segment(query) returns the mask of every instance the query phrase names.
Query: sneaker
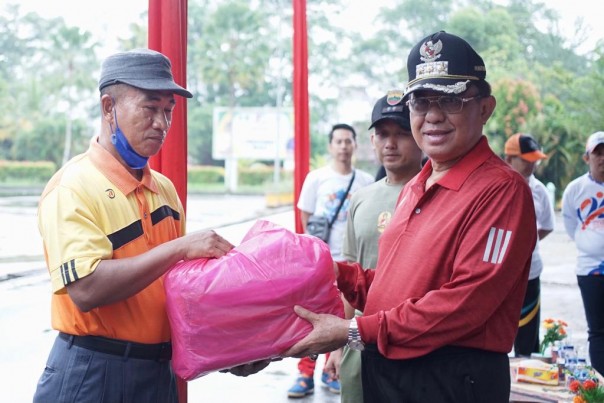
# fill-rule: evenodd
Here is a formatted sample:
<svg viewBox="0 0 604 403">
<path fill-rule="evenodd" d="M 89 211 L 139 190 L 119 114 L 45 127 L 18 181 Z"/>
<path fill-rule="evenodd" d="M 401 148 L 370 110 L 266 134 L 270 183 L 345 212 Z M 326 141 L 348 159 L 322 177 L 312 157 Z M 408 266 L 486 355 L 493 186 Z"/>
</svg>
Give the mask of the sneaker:
<svg viewBox="0 0 604 403">
<path fill-rule="evenodd" d="M 288 391 L 288 397 L 293 398 L 301 398 L 314 392 L 314 381 L 312 377 L 300 376 L 296 381 L 296 382 Z"/>
<path fill-rule="evenodd" d="M 330 377 L 328 373 L 324 372 L 322 374 L 321 380 L 324 386 L 328 388 L 329 391 L 335 394 L 340 394 L 340 385 L 339 380 L 333 379 Z"/>
</svg>

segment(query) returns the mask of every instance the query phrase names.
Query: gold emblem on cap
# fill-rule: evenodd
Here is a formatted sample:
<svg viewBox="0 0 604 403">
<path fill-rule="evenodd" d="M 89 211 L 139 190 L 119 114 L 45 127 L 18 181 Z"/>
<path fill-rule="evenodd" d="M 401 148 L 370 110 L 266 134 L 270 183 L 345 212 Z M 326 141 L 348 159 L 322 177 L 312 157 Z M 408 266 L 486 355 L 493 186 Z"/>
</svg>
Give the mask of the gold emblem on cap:
<svg viewBox="0 0 604 403">
<path fill-rule="evenodd" d="M 396 89 L 397 90 L 388 90 L 386 100 L 387 104 L 393 106 L 399 104 L 402 100 L 404 95 L 404 91 Z"/>
<path fill-rule="evenodd" d="M 426 42 L 420 47 L 419 51 L 421 56 L 420 59 L 425 62 L 432 62 L 436 60 L 441 57 L 440 53 L 443 47 L 442 41 L 438 40 L 435 44 L 431 40 Z"/>
</svg>

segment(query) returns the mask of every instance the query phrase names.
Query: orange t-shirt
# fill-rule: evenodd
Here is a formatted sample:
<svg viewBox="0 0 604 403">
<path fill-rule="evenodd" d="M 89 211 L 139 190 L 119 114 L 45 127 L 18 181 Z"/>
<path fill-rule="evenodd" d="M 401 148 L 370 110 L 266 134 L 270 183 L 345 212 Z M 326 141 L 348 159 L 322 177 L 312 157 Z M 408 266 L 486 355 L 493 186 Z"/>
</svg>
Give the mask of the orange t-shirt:
<svg viewBox="0 0 604 403">
<path fill-rule="evenodd" d="M 49 270 L 53 290 L 52 303 L 52 325 L 54 329 L 73 335 L 94 335 L 145 343 L 158 343 L 170 340 L 170 329 L 165 307 L 163 276 L 135 295 L 123 301 L 93 309 L 88 312 L 80 311 L 66 292 L 65 286 L 94 272 L 101 260 L 131 257 L 146 252 L 154 247 L 183 235 L 185 226 L 184 210 L 173 185 L 166 177 L 145 167 L 142 180 L 138 181 L 108 152 L 93 139 L 87 152 L 73 159 L 52 177 L 43 193 L 39 203 L 38 220 L 39 229 L 43 239 L 46 262 Z"/>
</svg>

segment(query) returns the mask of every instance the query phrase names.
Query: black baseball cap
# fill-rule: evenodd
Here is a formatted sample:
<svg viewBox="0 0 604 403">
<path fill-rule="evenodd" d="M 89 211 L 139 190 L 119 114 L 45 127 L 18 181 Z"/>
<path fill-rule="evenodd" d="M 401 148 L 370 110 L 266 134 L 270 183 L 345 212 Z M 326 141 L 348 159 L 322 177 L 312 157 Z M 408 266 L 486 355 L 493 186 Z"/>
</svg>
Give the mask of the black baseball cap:
<svg viewBox="0 0 604 403">
<path fill-rule="evenodd" d="M 111 85 L 121 83 L 145 90 L 170 91 L 178 95 L 188 98 L 194 97 L 189 91 L 175 83 L 173 77 L 171 69 L 171 63 L 168 57 L 159 52 L 148 49 L 134 49 L 129 51 L 117 53 L 106 58 L 102 64 L 99 82 L 99 90 Z"/>
<path fill-rule="evenodd" d="M 371 120 L 372 120 L 369 130 L 375 127 L 380 122 L 387 119 L 393 120 L 404 129 L 411 130 L 410 126 L 409 109 L 403 101 L 404 92 L 401 90 L 390 90 L 386 95 L 378 100 L 373 108 Z"/>
<path fill-rule="evenodd" d="M 467 90 L 467 85 L 473 81 L 486 80 L 486 68 L 483 60 L 467 41 L 455 35 L 450 34 L 443 31 L 439 31 L 424 38 L 413 47 L 408 57 L 407 66 L 409 78 L 405 92 L 405 97 L 417 90 L 428 90 L 440 92 L 446 94 L 458 94 Z"/>
</svg>

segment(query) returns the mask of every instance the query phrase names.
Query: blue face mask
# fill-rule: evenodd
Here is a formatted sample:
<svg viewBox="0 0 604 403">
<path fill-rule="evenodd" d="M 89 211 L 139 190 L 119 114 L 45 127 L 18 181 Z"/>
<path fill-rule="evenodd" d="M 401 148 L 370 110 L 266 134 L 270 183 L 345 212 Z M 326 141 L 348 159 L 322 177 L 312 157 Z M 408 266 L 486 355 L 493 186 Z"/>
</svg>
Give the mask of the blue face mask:
<svg viewBox="0 0 604 403">
<path fill-rule="evenodd" d="M 116 124 L 116 128 L 115 133 L 112 134 L 111 139 L 112 144 L 114 145 L 119 154 L 129 167 L 133 169 L 141 169 L 145 167 L 148 161 L 149 157 L 144 157 L 137 153 L 130 145 L 127 140 L 125 136 L 119 127 L 117 120 L 117 116 L 114 108 L 114 113 Z"/>
</svg>

